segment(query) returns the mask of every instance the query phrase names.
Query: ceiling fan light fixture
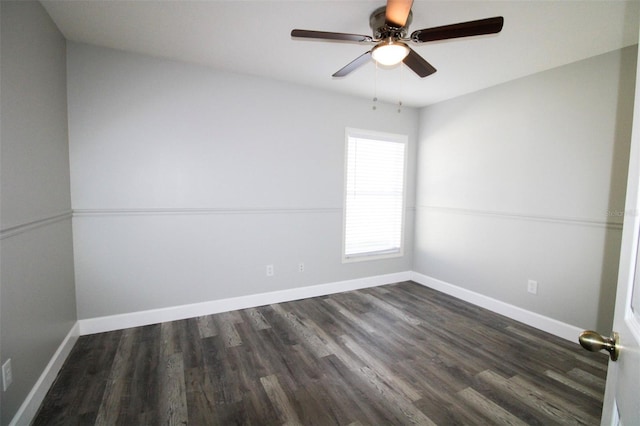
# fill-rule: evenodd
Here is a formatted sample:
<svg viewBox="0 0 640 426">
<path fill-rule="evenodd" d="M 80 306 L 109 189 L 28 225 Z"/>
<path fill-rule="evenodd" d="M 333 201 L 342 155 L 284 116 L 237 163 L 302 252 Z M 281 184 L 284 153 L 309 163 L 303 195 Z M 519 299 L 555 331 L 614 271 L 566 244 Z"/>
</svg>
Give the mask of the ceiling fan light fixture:
<svg viewBox="0 0 640 426">
<path fill-rule="evenodd" d="M 409 47 L 404 43 L 390 39 L 390 40 L 382 42 L 374 47 L 371 52 L 373 59 L 381 65 L 392 66 L 397 64 L 403 61 L 410 51 Z"/>
</svg>

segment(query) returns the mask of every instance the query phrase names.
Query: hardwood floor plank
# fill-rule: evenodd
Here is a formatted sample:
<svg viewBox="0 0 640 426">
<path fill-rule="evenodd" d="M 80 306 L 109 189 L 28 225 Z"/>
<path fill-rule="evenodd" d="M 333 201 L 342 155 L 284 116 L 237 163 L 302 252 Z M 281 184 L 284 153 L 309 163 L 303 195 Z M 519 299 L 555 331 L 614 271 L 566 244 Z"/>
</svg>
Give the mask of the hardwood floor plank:
<svg viewBox="0 0 640 426">
<path fill-rule="evenodd" d="M 385 296 L 392 292 L 386 288 L 384 287 L 373 287 L 369 289 L 374 292 L 382 295 Z"/>
<path fill-rule="evenodd" d="M 184 425 L 188 424 L 188 419 L 183 359 L 181 353 L 174 353 L 163 359 L 163 364 L 161 368 L 161 388 L 159 410 L 161 424 L 174 425 Z"/>
<path fill-rule="evenodd" d="M 259 381 L 258 381 L 251 391 L 244 395 L 243 400 L 238 406 L 244 415 L 241 422 L 235 424 L 260 426 L 263 425 L 274 425 L 279 424 L 278 415 L 263 387 Z M 230 419 L 224 419 L 223 425 L 234 424 L 228 421 Z"/>
<path fill-rule="evenodd" d="M 553 379 L 570 387 L 577 390 L 582 393 L 590 396 L 597 400 L 601 398 L 603 393 L 602 391 L 596 391 L 589 387 L 575 381 L 559 373 L 550 370 L 546 370 L 545 374 Z"/>
<path fill-rule="evenodd" d="M 355 374 L 350 370 L 334 355 L 330 355 L 321 360 L 322 371 L 324 371 L 328 379 L 335 387 L 335 392 L 342 397 L 336 399 L 350 412 L 352 419 L 356 419 L 367 425 L 388 424 L 403 424 L 402 418 L 398 417 L 395 411 L 387 409 L 386 402 L 378 399 L 376 394 L 372 392 L 369 384 L 364 380 L 362 375 Z"/>
<path fill-rule="evenodd" d="M 415 317 L 406 313 L 406 312 L 383 300 L 371 294 L 366 293 L 363 291 L 356 291 L 355 293 L 361 296 L 367 301 L 378 308 L 383 310 L 397 318 L 408 323 L 412 325 L 417 325 L 421 324 L 421 321 Z"/>
<path fill-rule="evenodd" d="M 582 415 L 578 412 L 578 419 L 573 413 L 564 409 L 570 404 L 566 402 L 559 404 L 558 401 L 546 399 L 546 395 L 538 389 L 517 376 L 511 379 L 506 379 L 488 370 L 477 375 L 480 379 L 491 383 L 517 398 L 522 403 L 536 408 L 536 410 L 546 417 L 549 423 L 571 425 L 590 424 L 594 425 L 599 424 L 599 419 L 591 418 Z"/>
<path fill-rule="evenodd" d="M 264 389 L 275 408 L 279 412 L 280 418 L 285 425 L 300 425 L 301 423 L 295 410 L 292 406 L 290 400 L 280 385 L 276 376 L 274 374 L 269 376 L 261 377 L 260 380 Z"/>
<path fill-rule="evenodd" d="M 126 401 L 122 403 L 120 423 L 141 423 L 141 418 L 148 423 L 157 423 L 157 413 L 156 409 L 158 402 L 158 395 L 160 387 L 158 383 L 159 378 L 157 372 L 159 364 L 159 353 L 158 346 L 159 338 L 149 340 L 143 340 L 138 343 L 135 357 L 131 359 L 133 370 L 128 381 L 128 385 L 125 390 L 126 394 Z M 155 327 L 159 336 L 159 327 Z"/>
<path fill-rule="evenodd" d="M 304 323 L 294 314 L 286 311 L 279 305 L 271 305 L 271 308 L 281 316 L 286 321 L 293 331 L 300 338 L 302 343 L 306 346 L 319 358 L 329 355 L 331 352 L 323 341 L 316 334 L 312 333 Z"/>
<path fill-rule="evenodd" d="M 345 307 L 335 300 L 331 298 L 328 298 L 323 301 L 328 304 L 335 310 L 343 316 L 349 321 L 359 327 L 363 330 L 368 333 L 375 333 L 376 331 L 374 327 L 373 327 L 362 318 L 359 316 L 351 312 Z"/>
<path fill-rule="evenodd" d="M 173 322 L 173 332 L 176 345 L 176 350 L 182 354 L 182 358 L 185 368 L 193 368 L 203 364 L 202 357 L 202 351 L 201 340 L 197 320 L 192 318 Z"/>
<path fill-rule="evenodd" d="M 125 384 L 124 380 L 109 380 L 105 389 L 105 396 L 100 405 L 95 422 L 96 425 L 104 425 L 117 424 L 117 420 L 119 416 L 121 397 Z"/>
<path fill-rule="evenodd" d="M 587 356 L 583 355 L 578 346 L 574 346 L 571 350 L 565 346 L 557 345 L 557 340 L 547 338 L 549 336 L 539 337 L 532 333 L 522 330 L 518 327 L 512 326 L 508 326 L 506 330 L 519 336 L 524 339 L 524 341 L 530 342 L 539 347 L 544 347 L 546 351 L 551 354 L 558 354 L 559 358 L 557 359 L 563 359 L 560 354 L 567 356 L 596 369 L 602 372 L 603 376 L 606 374 L 607 364 L 607 355 L 600 353 L 594 353 Z"/>
<path fill-rule="evenodd" d="M 215 384 L 213 397 L 217 405 L 226 405 L 236 403 L 242 400 L 242 393 L 238 386 L 238 374 L 235 360 L 229 356 L 229 349 L 220 336 L 202 339 L 201 343 L 203 347 L 203 351 L 205 355 L 204 359 L 205 373 L 209 375 L 211 382 Z"/>
<path fill-rule="evenodd" d="M 336 425 L 345 424 L 344 414 L 329 396 L 326 391 L 325 387 L 320 380 L 307 387 L 299 387 L 294 394 L 296 404 L 300 407 L 299 412 L 300 425 Z"/>
<path fill-rule="evenodd" d="M 234 314 L 233 316 L 228 313 L 221 313 L 216 316 L 217 320 L 217 327 L 219 328 L 221 337 L 222 337 L 226 347 L 233 347 L 241 345 L 242 341 L 236 329 L 235 324 L 243 322 L 240 317 L 240 321 Z"/>
<path fill-rule="evenodd" d="M 178 341 L 175 337 L 174 329 L 178 322 L 166 322 L 160 324 L 160 352 L 161 356 L 165 359 L 169 356 L 179 351 L 179 345 Z"/>
<path fill-rule="evenodd" d="M 589 415 L 580 407 L 575 404 L 571 400 L 558 398 L 550 392 L 537 386 L 522 376 L 518 375 L 508 379 L 514 384 L 518 385 L 522 389 L 526 391 L 528 395 L 533 395 L 540 400 L 544 400 L 549 407 L 554 406 L 560 406 L 565 411 L 573 416 L 579 423 L 586 424 L 598 424 L 600 419 Z"/>
<path fill-rule="evenodd" d="M 520 426 L 525 426 L 528 424 L 482 395 L 472 388 L 466 388 L 457 394 L 479 412 L 482 413 L 484 418 L 497 425 Z"/>
<path fill-rule="evenodd" d="M 227 349 L 227 356 L 234 360 L 232 367 L 236 369 L 240 378 L 243 392 L 250 388 L 252 382 L 259 379 L 259 377 L 268 375 L 275 370 L 271 361 L 271 357 L 266 355 L 270 349 L 265 345 L 261 344 L 261 339 L 257 339 L 254 335 L 253 330 L 249 324 L 236 324 L 236 329 L 243 342 L 242 345 Z"/>
<path fill-rule="evenodd" d="M 394 357 L 393 353 L 399 348 L 405 348 L 405 357 L 410 359 L 425 358 L 431 358 L 437 356 L 442 340 L 438 335 L 413 328 L 410 325 L 403 322 L 391 322 L 371 312 L 366 314 L 366 320 L 372 323 L 376 328 L 377 332 L 375 336 L 368 336 L 371 344 L 377 345 L 380 350 L 385 352 L 392 360 Z M 357 336 L 351 335 L 354 339 L 362 343 L 364 340 L 358 340 Z M 377 344 L 382 340 L 385 344 Z"/>
<path fill-rule="evenodd" d="M 120 415 L 121 402 L 125 387 L 128 383 L 127 378 L 129 377 L 130 369 L 130 359 L 135 346 L 134 336 L 136 331 L 135 329 L 128 329 L 123 331 L 118 348 L 110 370 L 103 398 L 99 407 L 95 423 L 99 425 L 117 424 L 118 419 Z"/>
<path fill-rule="evenodd" d="M 108 375 L 120 340 L 121 332 L 113 332 L 80 337 L 65 363 L 67 367 L 59 373 L 48 395 L 50 402 L 47 407 L 43 406 L 46 412 L 34 420 L 33 425 L 56 424 L 64 424 L 67 418 L 73 417 L 86 418 L 89 424 L 93 424 L 106 387 Z M 67 392 L 66 389 L 75 385 L 78 392 Z M 86 379 L 78 383 L 77 377 L 82 377 Z"/>
<path fill-rule="evenodd" d="M 469 405 L 465 405 L 463 400 L 454 396 L 447 390 L 442 388 L 443 383 L 433 375 L 433 369 L 437 369 L 437 364 L 429 368 L 424 368 L 423 363 L 414 361 L 411 364 L 416 378 L 413 385 L 418 385 L 423 398 L 413 403 L 432 420 L 439 425 L 471 425 L 483 423 L 487 423 L 486 419 L 478 419 L 476 413 Z"/>
<path fill-rule="evenodd" d="M 359 370 L 360 375 L 362 375 L 373 390 L 381 403 L 385 403 L 387 409 L 393 412 L 396 412 L 398 417 L 409 424 L 429 426 L 434 426 L 435 424 L 430 418 L 410 401 L 401 394 L 382 381 L 376 373 L 366 366 Z"/>
<path fill-rule="evenodd" d="M 532 374 L 524 371 L 514 377 L 520 376 L 533 387 L 544 390 L 546 394 L 544 399 L 552 401 L 555 400 L 568 401 L 574 409 L 594 418 L 599 418 L 601 414 L 601 407 L 599 401 L 596 401 L 591 397 L 583 393 L 564 383 L 560 383 L 544 374 Z"/>
<path fill-rule="evenodd" d="M 370 368 L 374 371 L 376 375 L 380 377 L 386 382 L 390 384 L 392 388 L 396 389 L 406 398 L 413 402 L 421 398 L 421 394 L 401 377 L 376 359 L 375 356 L 367 352 L 367 351 L 346 335 L 342 335 L 341 338 L 347 348 L 348 348 Z"/>
<path fill-rule="evenodd" d="M 598 377 L 583 370 L 578 368 L 573 368 L 566 374 L 570 377 L 595 389 L 599 390 L 600 392 L 604 392 L 605 386 L 605 379 Z"/>
<path fill-rule="evenodd" d="M 212 416 L 211 413 L 216 413 L 217 409 L 214 398 L 214 386 L 210 380 L 210 376 L 200 368 L 190 368 L 185 371 L 185 398 L 187 407 L 189 423 L 199 425 L 220 425 L 221 423 L 217 420 L 216 416 Z"/>
<path fill-rule="evenodd" d="M 250 332 L 250 327 L 245 326 L 238 330 L 245 331 L 247 335 L 245 345 L 246 355 L 251 357 L 251 364 L 257 367 L 251 374 L 255 376 L 256 380 L 263 376 L 279 373 L 284 386 L 295 389 L 308 381 L 311 376 L 317 374 L 314 368 L 315 362 L 311 360 L 311 363 L 301 362 L 297 355 L 301 353 L 308 357 L 313 358 L 307 349 L 302 349 L 299 344 L 287 339 L 283 339 L 283 333 L 279 333 L 278 327 L 261 330 L 258 334 Z"/>
<path fill-rule="evenodd" d="M 339 359 L 350 369 L 355 371 L 359 369 L 364 365 L 344 349 L 326 332 L 313 321 L 309 319 L 303 320 L 303 322 L 310 332 L 311 332 L 318 336 L 329 352 L 329 353 L 334 355 Z"/>
<path fill-rule="evenodd" d="M 231 311 L 225 312 L 218 314 L 218 315 L 228 319 L 231 322 L 235 324 L 243 323 L 244 319 L 241 313 L 242 312 L 237 310 L 235 311 Z"/>
<path fill-rule="evenodd" d="M 259 310 L 255 309 L 256 308 L 251 308 L 244 311 L 249 319 L 249 321 L 254 329 L 259 331 L 260 330 L 271 328 L 270 324 L 266 320 Z"/>
<path fill-rule="evenodd" d="M 201 316 L 196 318 L 200 338 L 214 337 L 218 335 L 218 331 L 215 325 L 214 319 L 212 315 L 205 316 Z"/>
</svg>

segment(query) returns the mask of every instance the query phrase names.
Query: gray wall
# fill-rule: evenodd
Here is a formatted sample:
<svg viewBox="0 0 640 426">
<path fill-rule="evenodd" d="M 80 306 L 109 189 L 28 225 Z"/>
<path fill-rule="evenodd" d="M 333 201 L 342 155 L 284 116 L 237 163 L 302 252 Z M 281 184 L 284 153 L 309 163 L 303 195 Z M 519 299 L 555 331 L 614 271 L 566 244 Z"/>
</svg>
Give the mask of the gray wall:
<svg viewBox="0 0 640 426">
<path fill-rule="evenodd" d="M 616 282 L 629 147 L 637 50 L 634 46 L 511 82 L 423 109 L 420 118 L 414 271 L 582 328 L 594 328 L 606 334 L 610 331 Z M 526 293 L 529 278 L 540 282 L 537 296 Z"/>
<path fill-rule="evenodd" d="M 79 317 L 83 319 L 260 293 L 410 270 L 412 264 L 415 150 L 418 111 L 407 107 L 399 114 L 394 105 L 381 105 L 374 112 L 372 102 L 253 77 L 236 75 L 191 65 L 69 42 L 68 58 L 71 179 L 77 296 Z M 409 135 L 408 211 L 405 230 L 407 250 L 402 258 L 342 264 L 341 257 L 345 126 Z M 266 278 L 265 265 L 275 265 L 275 276 Z M 299 262 L 305 263 L 305 272 L 297 272 Z"/>
<path fill-rule="evenodd" d="M 76 321 L 76 313 L 70 209 L 69 168 L 67 134 L 65 40 L 38 2 L 17 2 L 1 1 L 1 43 L 2 57 L 0 73 L 1 107 L 1 148 L 0 179 L 1 185 L 0 254 L 0 343 L 2 364 L 11 357 L 14 383 L 2 394 L 0 424 L 8 423 Z"/>
</svg>

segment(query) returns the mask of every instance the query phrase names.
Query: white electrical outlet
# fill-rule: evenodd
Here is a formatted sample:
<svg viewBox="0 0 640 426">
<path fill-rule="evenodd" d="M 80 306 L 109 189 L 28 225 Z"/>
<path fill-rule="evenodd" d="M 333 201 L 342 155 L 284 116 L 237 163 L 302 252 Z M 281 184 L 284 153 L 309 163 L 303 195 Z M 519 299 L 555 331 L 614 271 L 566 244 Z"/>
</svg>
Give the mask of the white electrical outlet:
<svg viewBox="0 0 640 426">
<path fill-rule="evenodd" d="M 266 268 L 266 276 L 270 277 L 273 276 L 274 276 L 274 266 L 272 265 L 267 265 Z"/>
<path fill-rule="evenodd" d="M 305 271 L 305 267 L 304 263 L 300 262 L 298 266 L 298 272 L 302 273 L 303 272 Z"/>
<path fill-rule="evenodd" d="M 12 374 L 11 359 L 8 359 L 2 366 L 2 375 L 3 387 L 3 391 L 6 391 L 8 389 L 12 382 Z"/>
<path fill-rule="evenodd" d="M 537 294 L 538 288 L 538 282 L 534 280 L 528 280 L 527 287 L 527 291 L 532 294 Z"/>
</svg>

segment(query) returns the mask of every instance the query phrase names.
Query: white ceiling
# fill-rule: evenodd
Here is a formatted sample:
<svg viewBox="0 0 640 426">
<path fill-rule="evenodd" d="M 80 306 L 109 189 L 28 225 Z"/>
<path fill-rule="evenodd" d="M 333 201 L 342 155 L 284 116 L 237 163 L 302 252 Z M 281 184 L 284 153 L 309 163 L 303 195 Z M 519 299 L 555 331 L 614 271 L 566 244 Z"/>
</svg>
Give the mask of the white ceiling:
<svg viewBox="0 0 640 426">
<path fill-rule="evenodd" d="M 418 29 L 495 16 L 505 16 L 505 26 L 500 34 L 414 45 L 415 50 L 439 70 L 434 75 L 421 79 L 404 66 L 377 70 L 373 61 L 344 78 L 331 78 L 333 73 L 369 49 L 369 45 L 296 39 L 289 37 L 293 28 L 355 33 L 370 35 L 369 16 L 374 9 L 385 4 L 385 0 L 341 1 L 299 0 L 295 1 L 145 0 L 132 1 L 110 0 L 54 0 L 41 2 L 67 39 L 102 46 L 206 65 L 220 70 L 248 74 L 370 98 L 376 89 L 378 99 L 396 102 L 401 99 L 405 105 L 423 106 L 637 43 L 640 1 L 601 1 L 582 0 L 526 1 L 445 1 L 415 0 L 413 7 L 413 21 L 410 31 Z"/>
</svg>

